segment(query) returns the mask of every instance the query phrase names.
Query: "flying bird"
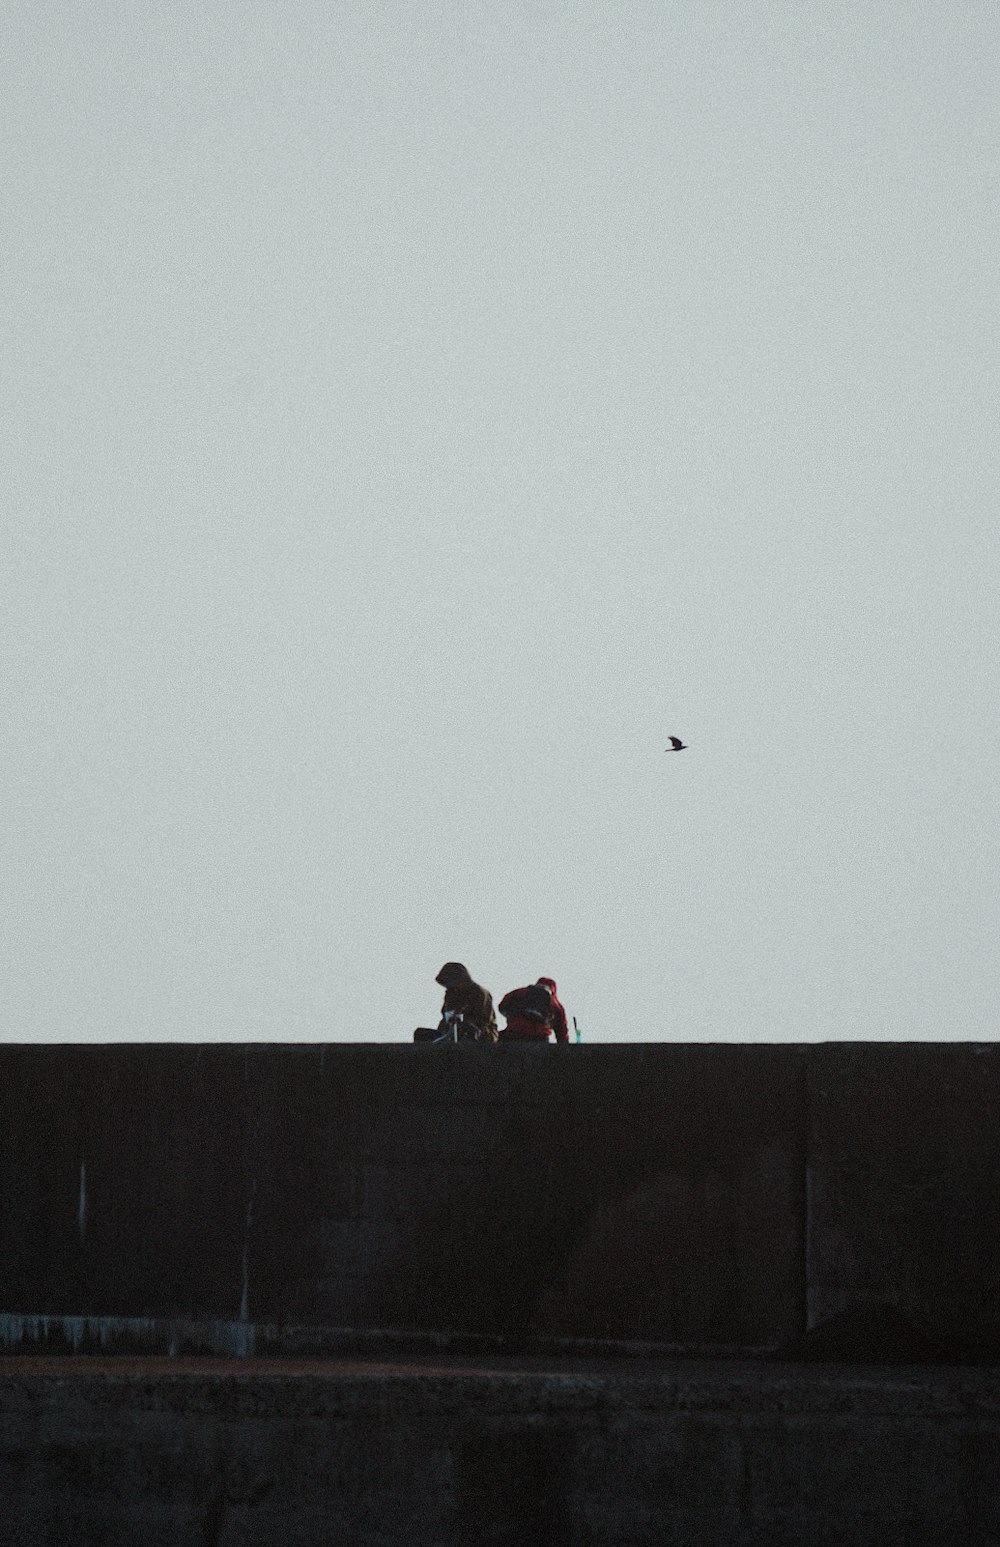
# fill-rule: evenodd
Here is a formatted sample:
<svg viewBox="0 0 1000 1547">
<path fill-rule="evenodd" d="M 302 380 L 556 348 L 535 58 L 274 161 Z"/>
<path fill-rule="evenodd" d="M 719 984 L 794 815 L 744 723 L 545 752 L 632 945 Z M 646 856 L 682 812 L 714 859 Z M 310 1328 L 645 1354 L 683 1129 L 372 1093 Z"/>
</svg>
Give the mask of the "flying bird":
<svg viewBox="0 0 1000 1547">
<path fill-rule="evenodd" d="M 683 750 L 688 749 L 686 744 L 683 743 L 680 738 L 674 736 L 670 736 L 671 746 L 664 750 Z"/>
</svg>

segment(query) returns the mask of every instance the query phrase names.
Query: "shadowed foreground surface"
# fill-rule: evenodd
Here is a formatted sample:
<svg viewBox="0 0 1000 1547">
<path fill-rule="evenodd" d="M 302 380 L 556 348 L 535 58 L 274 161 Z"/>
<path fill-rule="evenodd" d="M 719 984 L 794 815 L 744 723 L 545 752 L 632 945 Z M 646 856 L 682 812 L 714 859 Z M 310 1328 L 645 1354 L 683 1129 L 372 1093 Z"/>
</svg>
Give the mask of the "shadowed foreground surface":
<svg viewBox="0 0 1000 1547">
<path fill-rule="evenodd" d="M 391 1547 L 546 1545 L 553 1547 L 695 1547 L 722 1544 L 936 1547 L 1000 1542 L 1000 1379 L 994 1370 L 779 1365 L 749 1362 L 433 1358 L 413 1362 L 10 1358 L 0 1363 L 0 1544 L 21 1547 L 143 1542 L 144 1547 L 276 1547 Z"/>
</svg>

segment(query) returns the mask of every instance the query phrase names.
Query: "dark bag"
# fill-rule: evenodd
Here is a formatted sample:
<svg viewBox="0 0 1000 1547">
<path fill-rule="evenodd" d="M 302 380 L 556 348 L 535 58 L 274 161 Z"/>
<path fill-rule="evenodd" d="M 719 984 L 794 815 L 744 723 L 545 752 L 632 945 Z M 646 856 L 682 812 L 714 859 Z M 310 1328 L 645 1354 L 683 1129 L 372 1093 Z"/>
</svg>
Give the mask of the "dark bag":
<svg viewBox="0 0 1000 1547">
<path fill-rule="evenodd" d="M 546 1024 L 549 1022 L 552 1005 L 551 991 L 545 985 L 536 983 L 522 989 L 513 991 L 505 997 L 502 1012 L 508 1020 L 516 1016 Z"/>
</svg>

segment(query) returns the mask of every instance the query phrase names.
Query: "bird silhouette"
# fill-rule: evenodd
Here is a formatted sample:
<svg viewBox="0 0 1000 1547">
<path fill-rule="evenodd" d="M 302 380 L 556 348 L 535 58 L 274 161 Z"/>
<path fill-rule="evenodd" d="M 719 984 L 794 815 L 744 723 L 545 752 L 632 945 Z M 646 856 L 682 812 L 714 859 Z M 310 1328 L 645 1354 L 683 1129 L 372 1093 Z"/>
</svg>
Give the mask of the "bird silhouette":
<svg viewBox="0 0 1000 1547">
<path fill-rule="evenodd" d="M 664 750 L 684 750 L 688 748 L 681 740 L 681 739 L 675 736 L 670 736 L 671 746 Z"/>
</svg>

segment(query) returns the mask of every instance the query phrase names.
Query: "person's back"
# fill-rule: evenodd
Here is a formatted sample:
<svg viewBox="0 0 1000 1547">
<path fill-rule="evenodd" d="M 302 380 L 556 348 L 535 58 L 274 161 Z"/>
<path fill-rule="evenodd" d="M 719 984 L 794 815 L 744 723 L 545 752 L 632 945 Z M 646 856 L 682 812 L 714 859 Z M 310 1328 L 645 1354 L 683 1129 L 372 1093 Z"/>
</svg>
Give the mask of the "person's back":
<svg viewBox="0 0 1000 1547">
<path fill-rule="evenodd" d="M 547 1042 L 553 1030 L 558 1042 L 568 1043 L 568 1027 L 565 1012 L 556 995 L 556 983 L 550 978 L 539 978 L 536 983 L 510 991 L 499 1002 L 498 1009 L 508 1022 L 499 1035 L 501 1041 Z"/>
<path fill-rule="evenodd" d="M 436 976 L 435 981 L 446 989 L 441 1012 L 443 1018 L 446 1013 L 459 1014 L 479 1032 L 479 1040 L 496 1042 L 498 1034 L 491 993 L 473 980 L 463 963 L 447 962 Z"/>
</svg>

